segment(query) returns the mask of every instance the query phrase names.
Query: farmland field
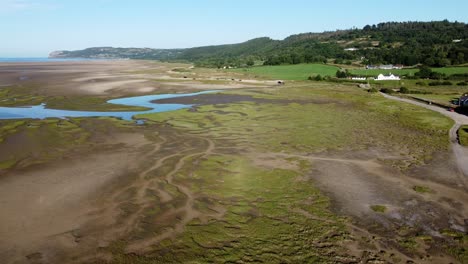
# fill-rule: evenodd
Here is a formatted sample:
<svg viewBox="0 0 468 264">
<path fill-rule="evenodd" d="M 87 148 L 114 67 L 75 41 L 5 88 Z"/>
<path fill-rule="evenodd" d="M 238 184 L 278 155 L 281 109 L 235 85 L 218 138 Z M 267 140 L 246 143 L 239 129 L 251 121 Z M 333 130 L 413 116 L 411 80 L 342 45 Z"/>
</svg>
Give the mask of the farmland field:
<svg viewBox="0 0 468 264">
<path fill-rule="evenodd" d="M 269 66 L 260 66 L 249 68 L 245 68 L 230 70 L 231 71 L 242 73 L 247 73 L 251 75 L 257 75 L 263 77 L 286 80 L 306 80 L 310 76 L 318 75 L 325 76 L 335 76 L 336 72 L 339 68 L 335 66 L 320 64 L 298 64 L 296 65 L 291 65 Z"/>
<path fill-rule="evenodd" d="M 296 65 L 263 66 L 259 66 L 248 68 L 243 68 L 227 70 L 230 72 L 235 72 L 242 73 L 257 77 L 270 78 L 288 80 L 305 80 L 310 76 L 320 75 L 323 76 L 335 76 L 336 72 L 340 68 L 336 66 L 323 64 L 298 64 Z M 402 75 L 406 74 L 413 75 L 419 70 L 417 68 L 409 69 L 403 69 L 383 70 L 377 69 L 367 70 L 363 68 L 353 68 L 348 70 L 353 74 L 372 77 L 376 77 L 379 73 L 388 74 Z M 447 67 L 443 68 L 433 68 L 431 70 L 449 75 L 454 74 L 461 74 L 468 73 L 468 67 Z"/>
<path fill-rule="evenodd" d="M 418 72 L 418 68 L 414 68 L 412 69 L 394 69 L 390 70 L 370 69 L 369 70 L 363 69 L 352 69 L 349 71 L 353 74 L 356 74 L 364 76 L 377 76 L 377 75 L 382 73 L 387 75 L 391 73 L 397 75 L 406 75 L 404 74 L 414 75 L 414 73 Z M 468 73 L 468 67 L 446 67 L 444 68 L 432 68 L 433 71 L 443 73 L 448 75 L 455 74 L 461 74 Z"/>
</svg>

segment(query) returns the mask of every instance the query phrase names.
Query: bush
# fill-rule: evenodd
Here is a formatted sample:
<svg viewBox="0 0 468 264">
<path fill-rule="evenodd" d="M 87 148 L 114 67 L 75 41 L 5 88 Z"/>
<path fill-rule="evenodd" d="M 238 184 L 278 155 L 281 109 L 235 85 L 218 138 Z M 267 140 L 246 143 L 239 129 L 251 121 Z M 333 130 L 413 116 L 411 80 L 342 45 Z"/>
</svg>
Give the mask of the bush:
<svg viewBox="0 0 468 264">
<path fill-rule="evenodd" d="M 410 90 L 409 89 L 405 87 L 401 87 L 399 91 L 400 93 L 405 94 L 409 94 L 410 92 Z"/>
<path fill-rule="evenodd" d="M 321 81 L 325 79 L 319 74 L 319 75 L 314 76 L 310 76 L 309 75 L 308 80 L 313 81 L 311 80 L 316 81 Z"/>
<path fill-rule="evenodd" d="M 380 91 L 380 92 L 388 94 L 391 94 L 395 92 L 391 89 L 389 88 L 388 88 L 382 88 Z"/>
<path fill-rule="evenodd" d="M 455 80 L 464 80 L 468 78 L 468 73 L 464 73 L 460 74 L 453 74 L 448 77 L 448 79 Z"/>
<path fill-rule="evenodd" d="M 430 83 L 427 85 L 431 86 L 443 86 L 441 85 L 449 86 L 453 84 L 449 81 L 445 81 L 441 82 L 442 81 L 434 81 L 432 82 L 428 82 Z"/>
<path fill-rule="evenodd" d="M 367 91 L 370 93 L 376 93 L 379 91 L 375 88 L 372 88 Z"/>
<path fill-rule="evenodd" d="M 424 91 L 412 90 L 411 93 L 414 94 L 432 94 L 432 92 L 428 91 Z"/>
<path fill-rule="evenodd" d="M 438 86 L 443 84 L 439 81 L 435 81 L 433 82 L 429 82 L 428 85 L 431 86 Z"/>
<path fill-rule="evenodd" d="M 346 78 L 350 75 L 349 74 L 348 70 L 342 71 L 343 70 L 338 70 L 336 73 L 336 77 L 339 78 Z"/>
<path fill-rule="evenodd" d="M 426 83 L 422 81 L 418 81 L 417 83 L 416 81 L 416 85 L 425 86 L 426 84 Z"/>
<path fill-rule="evenodd" d="M 343 59 L 339 58 L 338 58 L 334 60 L 334 63 L 337 64 L 342 64 L 343 63 Z"/>
<path fill-rule="evenodd" d="M 468 83 L 465 81 L 463 81 L 456 84 L 459 86 L 464 86 L 468 85 Z"/>
</svg>

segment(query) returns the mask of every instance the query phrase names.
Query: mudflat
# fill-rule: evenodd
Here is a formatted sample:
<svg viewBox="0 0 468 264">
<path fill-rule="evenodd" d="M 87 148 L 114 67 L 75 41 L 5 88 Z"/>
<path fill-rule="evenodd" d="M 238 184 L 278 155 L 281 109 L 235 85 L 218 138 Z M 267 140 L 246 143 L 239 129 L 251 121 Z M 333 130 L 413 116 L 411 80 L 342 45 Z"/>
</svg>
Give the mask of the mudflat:
<svg viewBox="0 0 468 264">
<path fill-rule="evenodd" d="M 191 109 L 137 116 L 146 120 L 145 125 L 109 118 L 81 118 L 34 120 L 0 120 L 0 257 L 4 263 L 183 263 L 192 262 L 239 263 L 252 262 L 285 263 L 463 263 L 467 261 L 468 196 L 464 164 L 458 162 L 465 157 L 466 148 L 450 140 L 449 133 L 454 124 L 453 119 L 430 109 L 368 93 L 352 85 L 317 82 L 290 82 L 280 86 L 273 80 L 253 80 L 241 74 L 220 70 L 194 68 L 190 65 L 127 60 L 53 63 L 0 64 L 0 105 L 19 106 L 45 102 L 53 108 L 116 110 L 132 108 L 105 104 L 106 100 L 119 97 L 160 93 L 179 93 L 203 90 L 221 90 L 212 94 L 163 100 L 157 103 L 184 103 L 196 105 Z"/>
</svg>

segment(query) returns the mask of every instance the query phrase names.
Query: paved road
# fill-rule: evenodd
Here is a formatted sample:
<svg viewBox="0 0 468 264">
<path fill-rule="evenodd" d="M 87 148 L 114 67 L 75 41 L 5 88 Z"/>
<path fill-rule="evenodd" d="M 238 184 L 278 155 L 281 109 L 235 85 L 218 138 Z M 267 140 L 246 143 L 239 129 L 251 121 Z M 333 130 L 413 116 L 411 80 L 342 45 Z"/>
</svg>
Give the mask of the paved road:
<svg viewBox="0 0 468 264">
<path fill-rule="evenodd" d="M 450 130 L 450 139 L 453 152 L 460 172 L 464 174 L 465 178 L 463 180 L 466 188 L 467 187 L 468 173 L 468 148 L 464 147 L 459 144 L 457 132 L 461 125 L 468 125 L 468 116 L 462 115 L 455 112 L 451 112 L 444 108 L 419 102 L 412 100 L 389 95 L 384 93 L 381 93 L 384 97 L 390 99 L 408 103 L 426 108 L 440 113 L 454 120 L 455 124 Z"/>
</svg>

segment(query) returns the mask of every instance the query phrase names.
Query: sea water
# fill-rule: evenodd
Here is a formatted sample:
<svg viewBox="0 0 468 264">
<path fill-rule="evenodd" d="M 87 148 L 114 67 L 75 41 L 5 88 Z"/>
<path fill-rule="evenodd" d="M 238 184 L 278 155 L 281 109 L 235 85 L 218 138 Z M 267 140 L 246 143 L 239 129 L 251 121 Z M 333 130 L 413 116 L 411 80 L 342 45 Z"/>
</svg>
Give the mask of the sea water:
<svg viewBox="0 0 468 264">
<path fill-rule="evenodd" d="M 57 58 L 37 57 L 30 57 L 28 58 L 0 58 L 0 63 L 15 62 L 57 62 L 76 61 L 83 61 L 96 60 L 100 60 L 98 59 L 76 58 Z"/>
</svg>

